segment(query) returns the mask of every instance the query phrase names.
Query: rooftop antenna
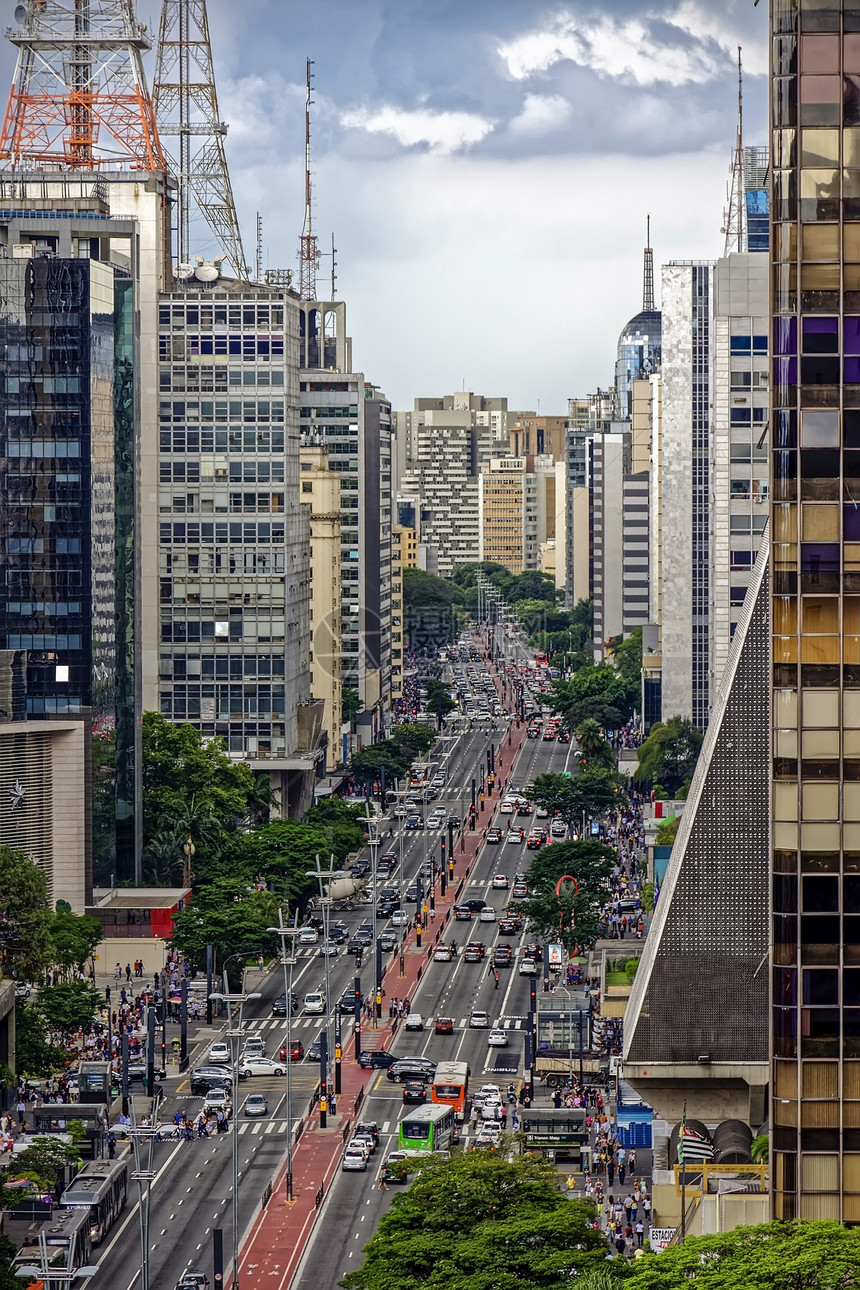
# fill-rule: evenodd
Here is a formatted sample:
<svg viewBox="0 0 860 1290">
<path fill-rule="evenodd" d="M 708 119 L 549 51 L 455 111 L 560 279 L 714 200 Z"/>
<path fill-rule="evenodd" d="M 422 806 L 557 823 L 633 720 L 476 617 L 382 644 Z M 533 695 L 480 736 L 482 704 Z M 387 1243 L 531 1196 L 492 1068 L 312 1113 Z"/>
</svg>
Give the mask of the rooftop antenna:
<svg viewBox="0 0 860 1290">
<path fill-rule="evenodd" d="M 152 46 L 145 24 L 136 21 L 131 0 L 28 0 L 18 4 L 13 15 L 18 26 L 5 33 L 17 50 L 17 62 L 0 137 L 0 162 L 13 169 L 90 171 L 105 167 L 164 172 L 166 166 L 141 57 Z"/>
<path fill-rule="evenodd" d="M 336 255 L 335 236 L 332 231 L 331 240 L 331 296 L 330 298 L 333 302 L 336 298 Z"/>
<path fill-rule="evenodd" d="M 650 213 L 646 218 L 646 247 L 644 251 L 643 290 L 643 312 L 655 312 L 654 291 L 653 251 L 650 244 Z"/>
<path fill-rule="evenodd" d="M 167 162 L 178 183 L 177 220 L 177 258 L 181 265 L 190 260 L 190 220 L 193 205 L 202 214 L 240 281 L 249 279 L 224 148 L 228 125 L 220 118 L 211 51 L 206 0 L 163 0 L 161 16 L 153 97 L 160 134 L 175 141 Z"/>
<path fill-rule="evenodd" d="M 256 217 L 256 246 L 255 269 L 255 281 L 259 283 L 263 280 L 262 276 L 263 272 L 262 264 L 263 252 L 262 216 L 258 210 Z"/>
<path fill-rule="evenodd" d="M 745 193 L 743 159 L 743 113 L 742 90 L 742 47 L 738 45 L 738 103 L 736 144 L 733 159 L 727 213 L 722 231 L 725 235 L 724 255 L 728 255 L 733 250 L 740 252 L 746 249 L 745 244 L 744 211 Z"/>
<path fill-rule="evenodd" d="M 317 299 L 316 274 L 320 258 L 317 238 L 313 232 L 312 219 L 311 139 L 310 129 L 312 97 L 312 69 L 314 62 L 307 58 L 306 63 L 305 194 L 305 212 L 303 228 L 300 243 L 300 298 L 307 300 Z"/>
</svg>

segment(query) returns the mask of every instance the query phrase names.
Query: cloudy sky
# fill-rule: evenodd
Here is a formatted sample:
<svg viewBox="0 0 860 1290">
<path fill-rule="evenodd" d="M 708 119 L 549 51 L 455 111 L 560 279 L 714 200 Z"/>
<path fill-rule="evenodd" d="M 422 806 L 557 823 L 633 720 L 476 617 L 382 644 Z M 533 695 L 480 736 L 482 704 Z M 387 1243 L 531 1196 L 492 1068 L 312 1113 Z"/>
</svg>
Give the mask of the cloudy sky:
<svg viewBox="0 0 860 1290">
<path fill-rule="evenodd" d="M 228 155 L 248 260 L 253 261 L 256 211 L 263 216 L 264 264 L 295 269 L 303 212 L 305 58 L 315 60 L 314 150 L 315 226 L 324 252 L 336 233 L 339 297 L 347 301 L 355 364 L 402 409 L 416 397 L 462 389 L 508 397 L 510 407 L 565 413 L 567 398 L 611 382 L 617 333 L 641 303 L 641 265 L 646 213 L 651 212 L 656 263 L 672 259 L 715 258 L 724 248 L 720 232 L 736 124 L 736 45 L 744 46 L 746 143 L 766 142 L 767 5 L 745 0 L 559 0 L 303 0 L 209 0 L 208 6 L 222 116 L 229 122 Z M 157 31 L 160 0 L 139 0 L 139 16 Z M 12 52 L 7 44 L 0 57 L 4 83 L 11 77 Z M 199 225 L 200 250 L 213 249 L 204 225 Z M 331 260 L 323 259 L 319 275 L 328 283 Z"/>
</svg>

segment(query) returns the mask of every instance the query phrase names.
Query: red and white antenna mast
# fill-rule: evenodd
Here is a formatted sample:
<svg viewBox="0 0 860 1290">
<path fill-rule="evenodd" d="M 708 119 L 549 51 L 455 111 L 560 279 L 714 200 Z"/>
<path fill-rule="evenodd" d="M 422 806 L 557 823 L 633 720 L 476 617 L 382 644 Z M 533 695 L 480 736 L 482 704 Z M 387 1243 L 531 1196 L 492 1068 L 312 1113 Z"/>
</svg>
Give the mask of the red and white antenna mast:
<svg viewBox="0 0 860 1290">
<path fill-rule="evenodd" d="M 738 45 L 738 105 L 736 145 L 733 158 L 728 210 L 725 218 L 723 231 L 725 235 L 724 255 L 728 255 L 732 251 L 742 251 L 746 249 L 745 236 L 745 194 L 743 152 L 742 63 L 741 59 L 742 47 Z"/>
<path fill-rule="evenodd" d="M 14 10 L 18 28 L 7 32 L 7 37 L 18 50 L 17 64 L 0 137 L 0 164 L 13 169 L 88 170 L 125 167 L 150 171 L 166 170 L 141 56 L 152 46 L 145 24 L 136 22 L 131 0 L 25 0 Z"/>
<path fill-rule="evenodd" d="M 306 63 L 306 119 L 305 142 L 305 211 L 303 228 L 300 240 L 300 297 L 308 301 L 317 299 L 316 273 L 320 262 L 320 256 L 317 238 L 313 231 L 312 199 L 310 113 L 312 102 L 312 60 L 308 59 Z"/>
</svg>

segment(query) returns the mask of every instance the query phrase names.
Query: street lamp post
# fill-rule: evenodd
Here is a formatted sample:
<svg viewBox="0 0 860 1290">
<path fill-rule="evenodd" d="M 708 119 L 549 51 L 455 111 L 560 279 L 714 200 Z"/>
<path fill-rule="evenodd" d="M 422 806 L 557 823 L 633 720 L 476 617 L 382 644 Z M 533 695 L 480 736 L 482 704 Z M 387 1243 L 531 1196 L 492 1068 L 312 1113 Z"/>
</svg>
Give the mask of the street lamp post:
<svg viewBox="0 0 860 1290">
<path fill-rule="evenodd" d="M 331 1037 L 331 1005 L 329 981 L 329 941 L 330 911 L 333 901 L 331 895 L 324 895 L 323 878 L 328 879 L 330 893 L 334 880 L 345 876 L 344 871 L 334 869 L 334 855 L 330 855 L 330 868 L 326 871 L 321 870 L 319 854 L 316 854 L 316 869 L 306 872 L 306 876 L 316 878 L 318 883 L 323 921 L 324 974 L 325 986 L 325 1061 L 324 1082 L 326 1093 L 325 1104 L 321 1103 L 321 1127 L 326 1127 L 322 1117 L 326 1114 L 329 1103 L 328 1093 L 330 1086 Z"/>
<path fill-rule="evenodd" d="M 238 1213 L 238 1092 L 239 1044 L 242 1034 L 244 1005 L 247 1001 L 261 998 L 260 992 L 245 993 L 243 972 L 243 988 L 240 993 L 230 994 L 225 962 L 223 969 L 223 993 L 213 993 L 212 998 L 227 1004 L 228 1018 L 227 1038 L 231 1041 L 233 1111 L 231 1128 L 232 1136 L 232 1227 L 233 1271 L 232 1290 L 239 1290 L 239 1236 Z M 238 1016 L 234 1022 L 234 1005 L 238 1007 Z"/>
<path fill-rule="evenodd" d="M 292 1084 L 292 1057 L 291 1050 L 292 1018 L 292 992 L 293 970 L 296 960 L 292 947 L 288 956 L 286 949 L 287 940 L 298 936 L 299 930 L 295 924 L 296 914 L 293 927 L 287 927 L 284 922 L 283 909 L 279 907 L 279 926 L 267 928 L 268 932 L 281 937 L 281 961 L 283 965 L 286 1007 L 286 1098 L 287 1104 L 288 1138 L 286 1184 L 286 1197 L 288 1201 L 294 1200 L 293 1189 L 292 1153 L 293 1147 Z"/>
</svg>

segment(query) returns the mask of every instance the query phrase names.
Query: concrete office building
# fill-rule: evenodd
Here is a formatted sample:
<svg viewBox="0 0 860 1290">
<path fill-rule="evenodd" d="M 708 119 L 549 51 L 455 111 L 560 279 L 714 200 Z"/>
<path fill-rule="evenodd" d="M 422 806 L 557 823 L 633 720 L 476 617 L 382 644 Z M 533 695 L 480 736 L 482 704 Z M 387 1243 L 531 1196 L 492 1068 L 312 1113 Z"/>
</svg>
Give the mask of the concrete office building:
<svg viewBox="0 0 860 1290">
<path fill-rule="evenodd" d="M 700 730 L 706 728 L 715 689 L 724 668 L 767 517 L 767 258 L 757 252 L 740 252 L 722 258 L 714 264 L 669 264 L 663 268 L 663 343 L 659 430 L 660 469 L 655 481 L 659 493 L 660 523 L 659 629 L 662 666 L 662 713 L 689 717 Z"/>
<path fill-rule="evenodd" d="M 508 450 L 509 429 L 517 418 L 527 418 L 533 414 L 509 411 L 506 398 L 482 396 L 466 391 L 434 398 L 417 398 L 412 414 L 398 414 L 398 427 L 408 425 L 409 458 L 398 488 L 398 500 L 412 499 L 415 505 L 420 548 L 418 566 L 447 577 L 456 565 L 480 559 L 479 474 L 492 457 Z"/>
<path fill-rule="evenodd" d="M 341 576 L 341 539 L 342 517 L 339 473 L 329 469 L 327 448 L 303 447 L 300 452 L 301 488 L 301 504 L 310 508 L 310 691 L 313 699 L 323 703 L 323 725 L 327 768 L 332 769 L 343 761 L 342 730 Z"/>
<path fill-rule="evenodd" d="M 300 326 L 303 366 L 301 372 L 301 445 L 327 448 L 329 469 L 339 475 L 341 506 L 341 678 L 343 687 L 357 691 L 364 709 L 357 723 L 360 741 L 367 743 L 383 734 L 391 707 L 391 640 L 392 413 L 385 396 L 351 368 L 351 342 L 346 334 L 345 306 L 340 302 L 300 301 Z"/>
<path fill-rule="evenodd" d="M 770 1170 L 774 1218 L 831 1218 L 850 1224 L 860 1223 L 860 1012 L 856 987 L 860 967 L 860 508 L 860 139 L 860 115 L 852 88 L 860 82 L 860 24 L 855 6 L 835 0 L 826 7 L 803 0 L 796 5 L 772 3 L 772 321 L 774 380 L 772 395 L 772 815 L 772 1104 Z M 802 125 L 802 149 L 791 146 Z"/>
<path fill-rule="evenodd" d="M 591 529 L 591 566 L 594 607 L 594 658 L 598 662 L 606 657 L 610 641 L 646 624 L 649 616 L 648 577 L 648 472 L 633 473 L 633 437 L 629 430 L 595 435 L 592 442 L 593 464 L 590 493 Z"/>
<path fill-rule="evenodd" d="M 404 654 L 406 630 L 405 626 L 403 573 L 404 567 L 403 560 L 403 551 L 406 544 L 402 539 L 404 531 L 392 525 L 391 564 L 391 684 L 390 691 L 392 709 L 403 697 Z"/>
<path fill-rule="evenodd" d="M 483 561 L 501 563 L 513 574 L 540 568 L 541 546 L 550 538 L 555 539 L 556 466 L 550 456 L 492 457 L 480 474 L 479 491 L 479 558 Z"/>
<path fill-rule="evenodd" d="M 258 763 L 281 793 L 281 810 L 298 809 L 307 791 L 303 776 L 313 772 L 319 720 L 299 731 L 299 711 L 309 703 L 310 539 L 308 513 L 299 506 L 298 348 L 299 304 L 287 290 L 216 278 L 204 284 L 191 280 L 161 294 L 159 305 L 159 707 L 168 718 L 194 724 L 204 735 L 220 735 L 233 757 Z"/>
<path fill-rule="evenodd" d="M 515 414 L 516 418 L 509 428 L 509 453 L 515 457 L 532 455 L 539 456 L 549 456 L 554 463 L 564 461 L 566 453 L 567 433 L 569 422 L 569 417 L 560 415 L 544 416 L 529 414 Z"/>
<path fill-rule="evenodd" d="M 594 436 L 608 426 L 612 412 L 614 392 L 597 389 L 593 395 L 570 399 L 565 449 L 564 528 L 565 535 L 564 562 L 565 605 L 570 609 L 580 600 L 593 598 L 593 587 L 591 539 L 592 513 L 591 486 Z"/>
</svg>

